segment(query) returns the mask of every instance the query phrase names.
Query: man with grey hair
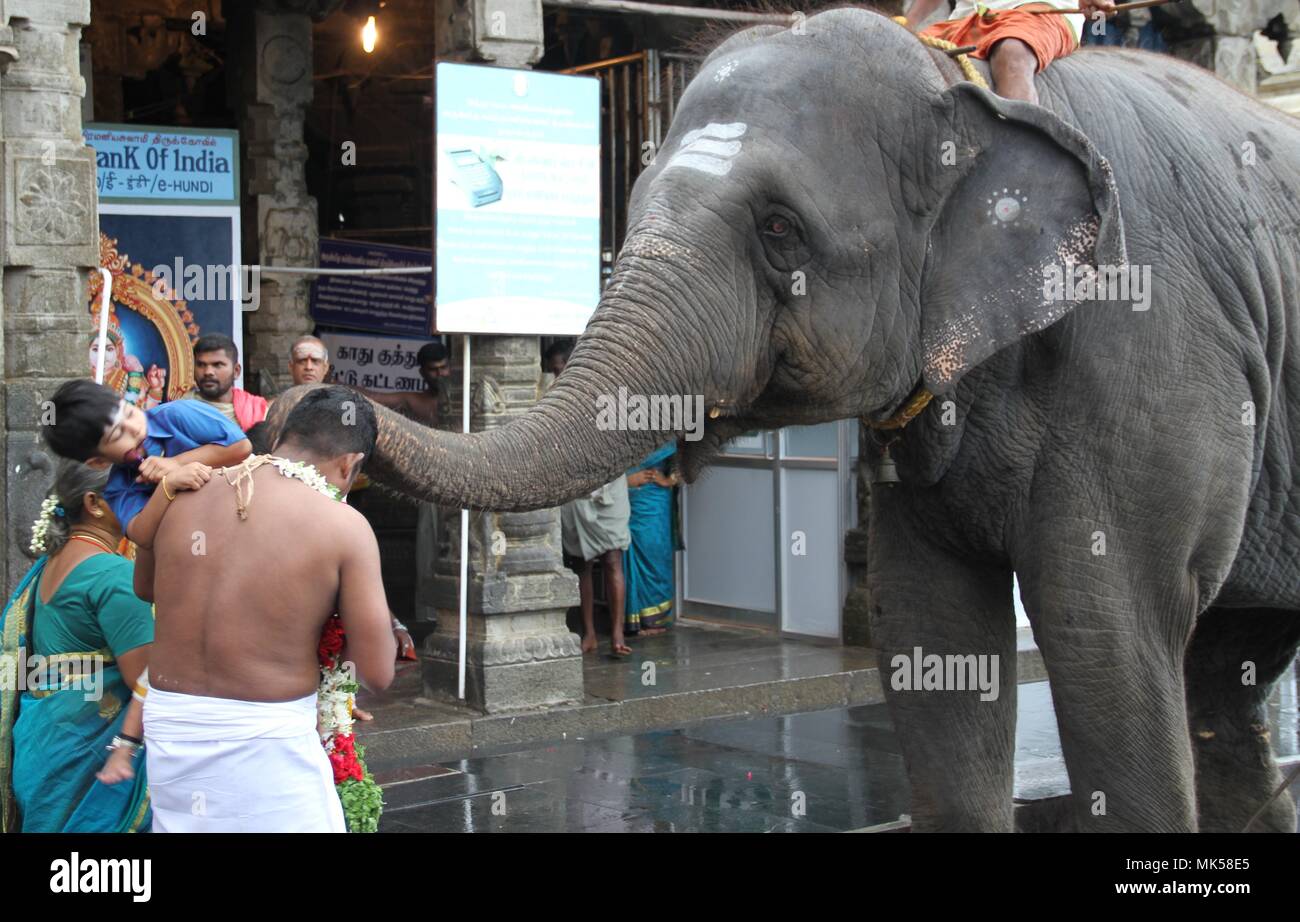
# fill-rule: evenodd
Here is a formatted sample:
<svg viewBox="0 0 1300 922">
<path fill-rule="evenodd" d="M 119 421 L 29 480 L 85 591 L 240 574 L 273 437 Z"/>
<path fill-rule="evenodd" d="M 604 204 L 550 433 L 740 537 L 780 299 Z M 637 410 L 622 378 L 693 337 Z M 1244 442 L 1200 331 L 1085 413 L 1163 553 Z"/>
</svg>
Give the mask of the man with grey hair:
<svg viewBox="0 0 1300 922">
<path fill-rule="evenodd" d="M 309 335 L 304 335 L 295 340 L 290 349 L 290 372 L 294 385 L 314 383 L 323 383 L 329 379 L 330 367 L 327 347 L 319 338 Z"/>
</svg>

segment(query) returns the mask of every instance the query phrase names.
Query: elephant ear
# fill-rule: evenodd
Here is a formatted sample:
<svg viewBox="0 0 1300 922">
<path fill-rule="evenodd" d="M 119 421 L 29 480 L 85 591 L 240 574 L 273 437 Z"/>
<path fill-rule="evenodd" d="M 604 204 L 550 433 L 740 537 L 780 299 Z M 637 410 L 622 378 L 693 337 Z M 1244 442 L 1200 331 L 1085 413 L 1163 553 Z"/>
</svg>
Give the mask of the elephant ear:
<svg viewBox="0 0 1300 922">
<path fill-rule="evenodd" d="M 931 231 L 922 288 L 923 377 L 927 388 L 934 394 L 948 393 L 965 373 L 1005 346 L 1056 322 L 1075 306 L 1045 285 L 1057 266 L 1063 275 L 1068 265 L 1125 266 L 1127 261 L 1118 194 L 1109 164 L 1084 135 L 1041 106 L 1002 98 L 972 84 L 963 82 L 948 89 L 936 106 L 937 150 L 950 140 L 951 167 L 930 167 L 923 210 L 938 214 Z"/>
</svg>

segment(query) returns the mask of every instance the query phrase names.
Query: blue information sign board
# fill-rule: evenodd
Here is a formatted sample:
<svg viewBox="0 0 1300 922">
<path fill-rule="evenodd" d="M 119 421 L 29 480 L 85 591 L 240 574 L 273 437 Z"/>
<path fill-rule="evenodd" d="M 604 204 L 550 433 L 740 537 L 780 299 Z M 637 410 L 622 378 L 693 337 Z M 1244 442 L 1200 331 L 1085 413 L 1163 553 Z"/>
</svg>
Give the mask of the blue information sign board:
<svg viewBox="0 0 1300 922">
<path fill-rule="evenodd" d="M 427 336 L 431 330 L 432 286 L 430 273 L 405 275 L 386 275 L 322 276 L 315 283 L 311 305 L 311 315 L 320 324 L 394 335 Z M 429 268 L 432 263 L 431 251 L 415 248 L 348 240 L 324 239 L 320 242 L 320 267 L 325 268 L 354 269 L 408 267 Z"/>
<path fill-rule="evenodd" d="M 444 62 L 436 65 L 436 319 L 439 332 L 500 333 L 567 335 L 581 333 L 597 303 L 600 289 L 600 82 L 596 78 Z"/>
</svg>

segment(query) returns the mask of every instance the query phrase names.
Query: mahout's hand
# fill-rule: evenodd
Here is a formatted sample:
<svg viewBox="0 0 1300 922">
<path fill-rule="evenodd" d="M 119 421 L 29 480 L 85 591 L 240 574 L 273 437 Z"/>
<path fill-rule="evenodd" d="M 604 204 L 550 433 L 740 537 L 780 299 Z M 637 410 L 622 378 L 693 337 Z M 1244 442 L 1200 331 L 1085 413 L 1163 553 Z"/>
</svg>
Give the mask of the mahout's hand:
<svg viewBox="0 0 1300 922">
<path fill-rule="evenodd" d="M 1079 0 L 1079 7 L 1090 20 L 1092 19 L 1095 14 L 1100 14 L 1107 17 L 1114 16 L 1117 12 L 1114 0 Z"/>
</svg>

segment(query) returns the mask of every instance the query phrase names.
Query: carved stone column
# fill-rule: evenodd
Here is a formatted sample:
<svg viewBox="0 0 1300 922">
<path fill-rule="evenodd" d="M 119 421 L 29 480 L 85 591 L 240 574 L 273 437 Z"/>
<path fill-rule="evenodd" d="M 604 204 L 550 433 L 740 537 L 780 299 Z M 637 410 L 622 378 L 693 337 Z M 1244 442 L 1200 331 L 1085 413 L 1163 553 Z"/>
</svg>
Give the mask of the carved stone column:
<svg viewBox="0 0 1300 922">
<path fill-rule="evenodd" d="M 563 565 L 558 509 L 522 513 L 473 512 L 470 517 L 466 699 L 471 705 L 492 712 L 581 701 L 584 692 L 579 638 L 566 628 L 566 609 L 578 603 L 577 577 Z M 439 59 L 480 60 L 504 66 L 527 67 L 540 58 L 542 47 L 540 0 L 437 0 L 438 20 L 449 25 L 438 33 Z M 496 427 L 529 409 L 540 397 L 541 370 L 538 337 L 474 337 L 472 341 L 471 427 L 474 432 Z M 460 510 L 439 510 L 441 552 L 437 561 L 418 561 L 418 566 L 433 566 L 432 597 L 438 612 L 438 629 L 426 639 L 422 655 L 425 691 L 430 697 L 454 695 L 457 689 Z M 460 429 L 462 341 L 452 338 L 453 428 Z"/>
<path fill-rule="evenodd" d="M 0 0 L 0 198 L 3 202 L 0 243 L 3 254 L 3 337 L 0 346 L 3 369 L 0 403 L 4 421 L 3 456 L 4 591 L 6 597 L 31 563 L 25 554 L 33 519 L 53 478 L 54 461 L 38 439 L 42 403 L 64 379 L 87 374 L 87 290 L 85 270 L 98 264 L 94 152 L 82 143 L 80 104 L 85 84 L 79 73 L 78 39 L 91 14 L 90 0 Z"/>
<path fill-rule="evenodd" d="M 470 516 L 466 699 L 473 706 L 492 712 L 581 701 L 584 694 L 579 638 L 566 627 L 566 609 L 578 603 L 577 577 L 562 564 L 558 510 L 548 509 L 525 513 L 472 512 Z M 540 395 L 540 363 L 537 337 L 481 337 L 472 339 L 471 429 L 477 431 L 498 427 L 536 403 Z M 438 512 L 441 552 L 436 562 L 418 561 L 418 566 L 434 565 L 432 596 L 438 611 L 438 629 L 426 639 L 422 655 L 425 693 L 432 698 L 456 694 L 458 676 L 460 511 L 445 507 Z M 462 341 L 454 337 L 453 380 L 454 428 L 460 429 Z"/>
<path fill-rule="evenodd" d="M 1176 25 L 1164 31 L 1171 53 L 1213 71 L 1221 78 L 1245 92 L 1252 94 L 1256 93 L 1258 78 L 1258 55 L 1253 42 L 1254 33 L 1264 28 L 1273 17 L 1282 14 L 1289 23 L 1295 21 L 1297 13 L 1297 0 L 1190 0 L 1190 2 L 1160 8 L 1162 13 L 1175 21 Z"/>
<path fill-rule="evenodd" d="M 235 37 L 232 65 L 237 81 L 242 152 L 244 259 L 264 265 L 315 265 L 318 251 L 317 204 L 307 190 L 305 167 L 308 155 L 303 132 L 305 114 L 313 95 L 312 17 L 321 17 L 339 5 L 339 0 L 262 2 L 255 5 L 227 4 L 230 33 Z M 277 389 L 290 384 L 288 349 L 294 339 L 311 330 L 309 278 L 263 274 L 260 279 L 260 298 L 256 311 L 248 316 L 244 363 L 246 384 L 269 379 Z"/>
</svg>

